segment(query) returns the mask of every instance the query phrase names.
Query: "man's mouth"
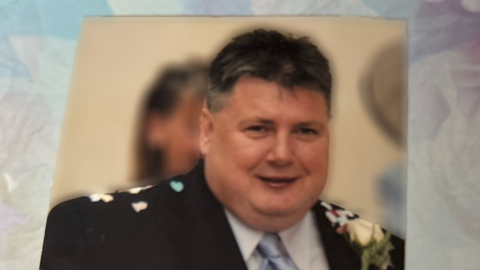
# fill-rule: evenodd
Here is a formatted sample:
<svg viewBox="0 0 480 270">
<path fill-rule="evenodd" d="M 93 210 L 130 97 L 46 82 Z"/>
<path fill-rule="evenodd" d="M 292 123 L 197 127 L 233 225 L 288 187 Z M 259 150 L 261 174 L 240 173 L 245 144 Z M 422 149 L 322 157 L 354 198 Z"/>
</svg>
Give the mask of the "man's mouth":
<svg viewBox="0 0 480 270">
<path fill-rule="evenodd" d="M 259 179 L 270 187 L 275 188 L 282 188 L 287 186 L 295 182 L 300 177 L 294 177 L 274 176 L 257 176 Z"/>
</svg>

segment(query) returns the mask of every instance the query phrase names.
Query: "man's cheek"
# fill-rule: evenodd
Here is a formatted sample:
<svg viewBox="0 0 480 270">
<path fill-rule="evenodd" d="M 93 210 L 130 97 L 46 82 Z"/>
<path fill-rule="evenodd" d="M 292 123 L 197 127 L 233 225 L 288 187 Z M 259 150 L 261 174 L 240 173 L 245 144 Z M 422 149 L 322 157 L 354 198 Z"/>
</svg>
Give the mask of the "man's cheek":
<svg viewBox="0 0 480 270">
<path fill-rule="evenodd" d="M 328 168 L 328 157 L 326 154 L 322 153 L 316 153 L 309 155 L 305 155 L 302 163 L 303 163 L 306 168 L 308 174 L 315 178 L 323 177 L 327 174 Z"/>
<path fill-rule="evenodd" d="M 254 147 L 252 142 L 251 141 L 246 139 L 241 136 L 233 136 L 229 139 L 228 144 L 227 144 L 231 153 L 236 159 L 241 161 L 242 160 L 246 157 L 248 158 L 251 154 L 253 147 Z"/>
<path fill-rule="evenodd" d="M 308 144 L 302 145 L 297 147 L 297 156 L 302 158 L 304 161 L 317 162 L 321 161 L 321 160 L 325 159 L 326 155 L 328 152 L 326 148 L 323 144 L 317 144 Z"/>
</svg>

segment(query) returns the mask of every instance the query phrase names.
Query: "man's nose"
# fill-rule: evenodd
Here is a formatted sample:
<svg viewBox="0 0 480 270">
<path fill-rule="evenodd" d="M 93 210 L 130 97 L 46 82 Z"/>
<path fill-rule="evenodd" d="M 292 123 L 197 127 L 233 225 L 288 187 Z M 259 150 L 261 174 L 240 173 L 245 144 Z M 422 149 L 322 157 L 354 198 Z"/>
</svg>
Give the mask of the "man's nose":
<svg viewBox="0 0 480 270">
<path fill-rule="evenodd" d="M 289 134 L 285 133 L 279 133 L 276 137 L 274 143 L 270 152 L 267 158 L 269 162 L 275 163 L 277 165 L 284 166 L 290 164 L 292 161 L 293 153 L 291 144 L 289 136 Z"/>
</svg>

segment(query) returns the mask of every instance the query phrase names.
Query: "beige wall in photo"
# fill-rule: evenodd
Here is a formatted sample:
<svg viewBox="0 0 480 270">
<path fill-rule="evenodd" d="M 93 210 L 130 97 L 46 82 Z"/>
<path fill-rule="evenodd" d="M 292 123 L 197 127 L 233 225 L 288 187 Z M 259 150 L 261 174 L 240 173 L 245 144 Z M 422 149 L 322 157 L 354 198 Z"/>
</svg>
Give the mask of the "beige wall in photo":
<svg viewBox="0 0 480 270">
<path fill-rule="evenodd" d="M 193 17 L 185 18 L 151 17 L 138 18 L 120 17 L 84 18 L 76 53 L 51 196 L 52 204 L 77 196 L 98 192 L 112 191 L 133 185 L 133 148 L 138 106 L 146 87 L 152 80 L 162 65 L 194 57 L 209 59 L 234 35 L 257 26 L 263 26 L 297 34 L 310 36 L 330 61 L 334 78 L 331 162 L 328 184 L 322 197 L 335 202 L 341 202 L 343 207 L 360 213 L 362 217 L 373 222 L 382 222 L 382 207 L 375 189 L 379 174 L 403 155 L 402 151 L 391 142 L 368 113 L 360 99 L 359 80 L 361 75 L 381 48 L 393 40 L 406 41 L 406 22 L 360 18 L 322 17 L 204 18 Z"/>
</svg>

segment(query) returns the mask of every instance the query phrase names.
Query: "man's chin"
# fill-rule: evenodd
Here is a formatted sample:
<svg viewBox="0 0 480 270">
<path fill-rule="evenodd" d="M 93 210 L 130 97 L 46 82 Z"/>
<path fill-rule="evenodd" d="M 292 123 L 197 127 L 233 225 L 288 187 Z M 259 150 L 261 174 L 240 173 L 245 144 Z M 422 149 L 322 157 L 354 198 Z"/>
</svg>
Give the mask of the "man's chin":
<svg viewBox="0 0 480 270">
<path fill-rule="evenodd" d="M 299 221 L 306 213 L 298 209 L 291 206 L 267 206 L 263 205 L 255 208 L 257 214 L 254 222 L 248 225 L 257 230 L 267 232 L 279 232 L 286 229 L 290 227 Z"/>
<path fill-rule="evenodd" d="M 270 217 L 274 218 L 278 217 L 279 218 L 283 217 L 287 217 L 295 214 L 296 210 L 293 206 L 273 205 L 264 205 L 257 207 L 257 212 L 266 217 Z"/>
<path fill-rule="evenodd" d="M 286 218 L 287 219 L 294 218 L 300 216 L 304 216 L 311 208 L 315 202 L 314 200 L 311 205 L 306 202 L 301 202 L 303 203 L 282 200 L 278 201 L 274 201 L 270 200 L 271 201 L 264 201 L 257 204 L 252 204 L 253 208 L 258 214 L 267 218 L 278 219 Z"/>
</svg>

